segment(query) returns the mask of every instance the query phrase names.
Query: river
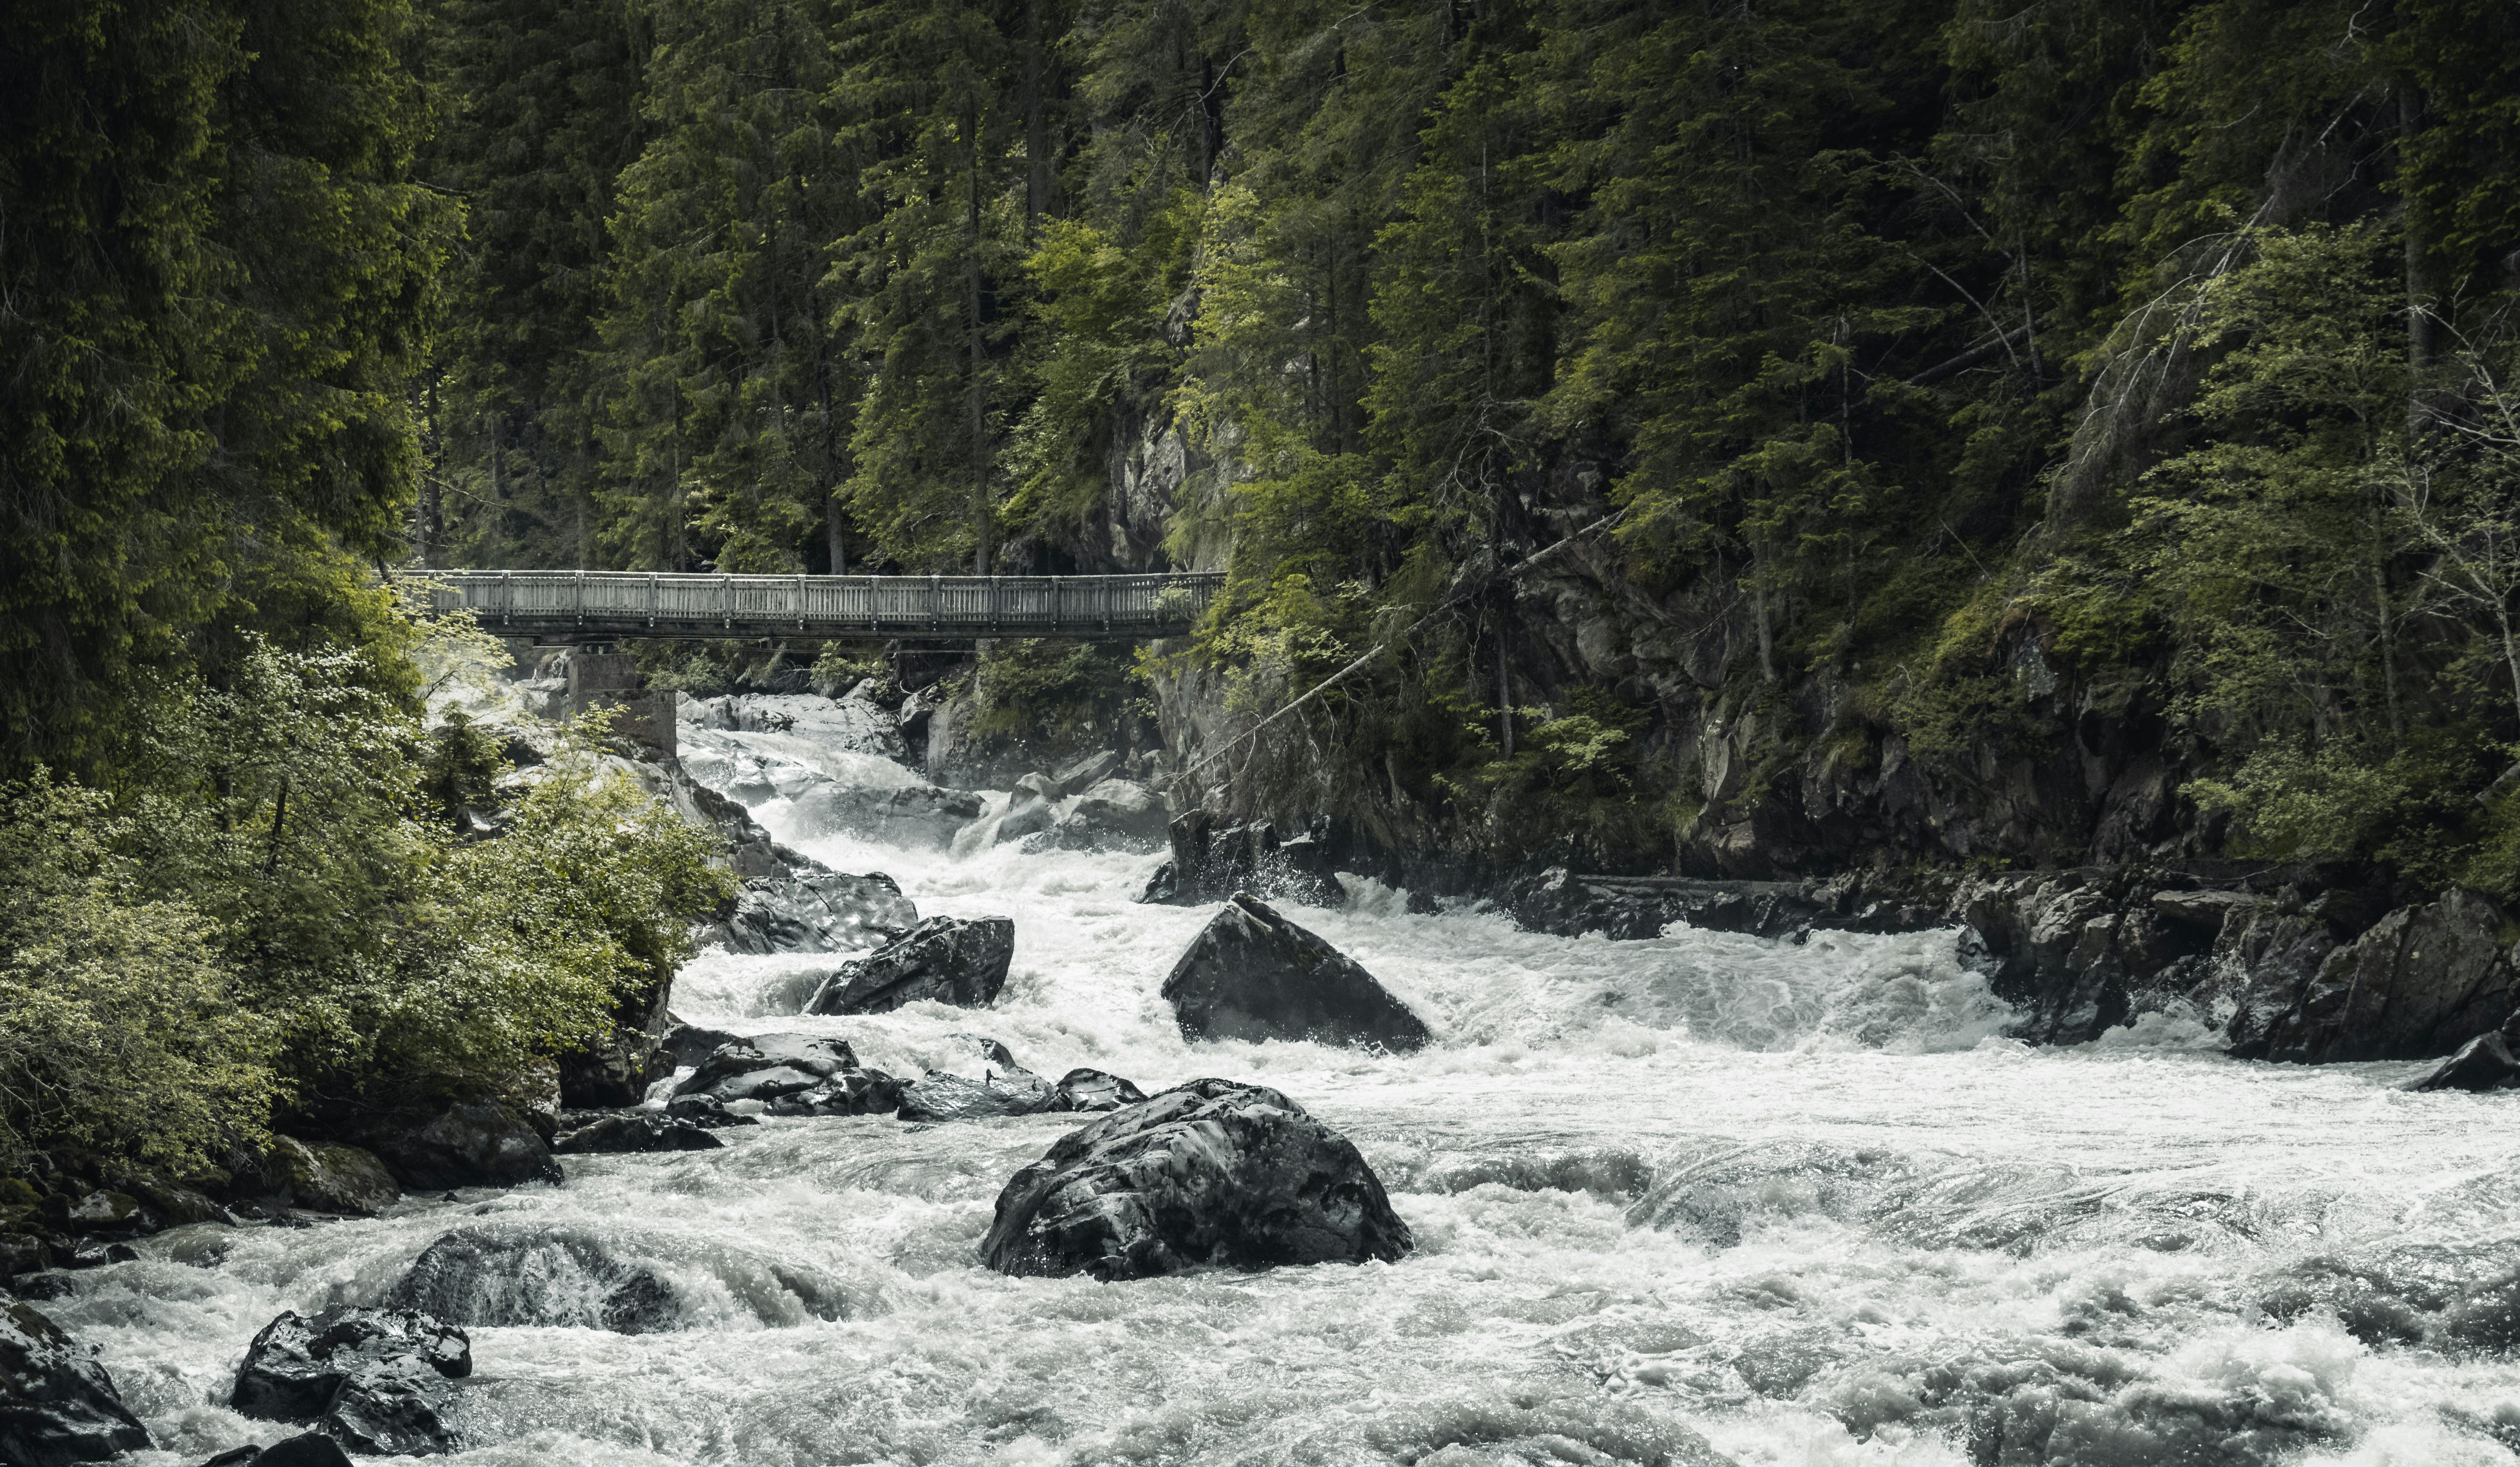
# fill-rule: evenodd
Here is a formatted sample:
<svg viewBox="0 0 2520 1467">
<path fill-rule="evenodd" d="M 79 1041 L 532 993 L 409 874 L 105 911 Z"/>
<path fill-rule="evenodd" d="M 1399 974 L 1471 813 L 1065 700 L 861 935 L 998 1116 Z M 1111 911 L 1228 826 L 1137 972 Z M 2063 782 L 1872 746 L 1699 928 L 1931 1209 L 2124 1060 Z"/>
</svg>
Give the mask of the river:
<svg viewBox="0 0 2520 1467">
<path fill-rule="evenodd" d="M 1404 1058 L 1296 1044 L 1184 1043 L 1156 988 L 1209 912 L 1132 903 L 1155 857 L 987 851 L 968 860 L 829 841 L 800 844 L 839 870 L 887 870 L 926 914 L 1012 915 L 1017 942 L 1007 989 L 990 1012 L 921 1004 L 881 1018 L 803 1019 L 773 1013 L 791 974 L 835 958 L 700 956 L 677 981 L 678 1013 L 723 1029 L 833 1032 L 897 1076 L 959 1063 L 951 1033 L 985 1032 L 1044 1076 L 1090 1064 L 1155 1088 L 1211 1074 L 1274 1085 L 1354 1139 L 1384 1179 L 1418 1245 L 1402 1262 L 1114 1283 L 999 1277 L 973 1261 L 999 1187 L 1075 1121 L 1048 1116 L 922 1127 L 883 1118 L 768 1120 L 709 1153 L 566 1159 L 567 1184 L 404 1202 L 382 1217 L 303 1227 L 188 1228 L 142 1243 L 142 1260 L 89 1271 L 52 1310 L 100 1354 L 160 1444 L 149 1467 L 287 1434 L 223 1406 L 244 1344 L 280 1309 L 373 1302 L 428 1241 L 460 1225 L 558 1227 L 590 1234 L 673 1280 L 682 1327 L 639 1337 L 563 1327 L 472 1329 L 476 1371 L 461 1401 L 467 1464 L 1690 1463 L 1787 1464 L 2510 1463 L 2520 1443 L 2520 1364 L 2489 1319 L 2456 1342 L 2389 1339 L 2356 1312 L 2357 1275 L 2470 1292 L 2520 1262 L 2520 1097 L 2401 1093 L 2404 1064 L 2297 1068 L 2231 1062 L 2175 1024 L 2048 1051 L 2001 1037 L 2007 1010 L 1955 961 L 1952 935 L 1817 936 L 1801 944 L 1682 930 L 1635 943 L 1535 936 L 1476 909 L 1410 915 L 1404 894 L 1360 880 L 1347 910 L 1286 909 L 1360 961 L 1429 1021 L 1438 1042 Z M 829 1319 L 804 1307 L 772 1266 L 820 1279 Z"/>
</svg>

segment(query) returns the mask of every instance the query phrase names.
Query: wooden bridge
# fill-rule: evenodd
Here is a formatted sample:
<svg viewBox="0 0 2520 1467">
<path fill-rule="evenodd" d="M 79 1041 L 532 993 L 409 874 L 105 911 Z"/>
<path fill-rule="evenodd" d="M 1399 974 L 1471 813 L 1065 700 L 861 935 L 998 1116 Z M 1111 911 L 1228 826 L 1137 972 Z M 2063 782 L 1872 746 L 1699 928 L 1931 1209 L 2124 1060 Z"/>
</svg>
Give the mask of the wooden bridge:
<svg viewBox="0 0 2520 1467">
<path fill-rule="evenodd" d="M 1193 627 L 1223 583 L 1221 573 L 1063 576 L 760 575 L 647 573 L 427 571 L 437 611 L 470 610 L 485 629 L 509 636 L 561 639 L 753 637 L 778 634 L 940 641 L 1017 636 L 1131 641 L 1185 634 Z"/>
</svg>

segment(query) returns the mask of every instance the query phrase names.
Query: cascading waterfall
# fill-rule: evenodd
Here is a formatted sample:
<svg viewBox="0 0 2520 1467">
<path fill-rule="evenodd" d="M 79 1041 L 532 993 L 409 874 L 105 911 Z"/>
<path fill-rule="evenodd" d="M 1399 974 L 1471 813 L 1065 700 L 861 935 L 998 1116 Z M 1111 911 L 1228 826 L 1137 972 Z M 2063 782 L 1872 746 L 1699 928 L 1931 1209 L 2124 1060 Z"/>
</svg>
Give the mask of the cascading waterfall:
<svg viewBox="0 0 2520 1467">
<path fill-rule="evenodd" d="M 2400 1093 L 2406 1064 L 2294 1068 L 2231 1062 L 2175 1025 L 2119 1031 L 2110 1043 L 2039 1051 L 2002 1036 L 2008 1010 L 1956 961 L 1952 935 L 1815 935 L 1799 944 L 1682 930 L 1637 943 L 1534 936 L 1484 910 L 1409 914 L 1403 894 L 1360 880 L 1345 910 L 1288 909 L 1424 1016 L 1438 1042 L 1405 1057 L 1292 1043 L 1185 1043 L 1156 986 L 1209 912 L 1132 903 L 1153 857 L 993 848 L 956 855 L 805 838 L 794 844 L 840 871 L 888 871 L 925 914 L 1012 916 L 1017 947 L 1004 993 L 986 1012 L 917 1003 L 880 1017 L 795 1017 L 799 993 L 834 955 L 701 956 L 680 976 L 674 1007 L 696 1025 L 845 1036 L 865 1063 L 903 1076 L 971 1063 L 956 1033 L 984 1032 L 1044 1076 L 1090 1065 L 1154 1089 L 1210 1074 L 1275 1085 L 1357 1141 L 1418 1241 L 1406 1261 L 1110 1283 L 999 1277 L 973 1258 L 1002 1183 L 1075 1122 L 1058 1115 L 916 1127 L 888 1118 L 769 1119 L 708 1153 L 567 1158 L 565 1185 L 407 1200 L 382 1217 L 306 1227 L 183 1228 L 140 1243 L 141 1260 L 85 1271 L 49 1310 L 100 1353 L 172 1465 L 289 1431 L 224 1407 L 244 1343 L 280 1309 L 382 1302 L 424 1250 L 454 1233 L 545 1239 L 505 1276 L 456 1279 L 516 1316 L 572 1322 L 480 1325 L 459 1409 L 469 1462 L 491 1463 L 2498 1463 L 2520 1449 L 2520 1185 L 2508 1097 Z M 594 1327 L 625 1287 L 661 1313 L 639 1333 Z M 742 788 L 781 835 L 788 798 L 766 778 Z"/>
</svg>

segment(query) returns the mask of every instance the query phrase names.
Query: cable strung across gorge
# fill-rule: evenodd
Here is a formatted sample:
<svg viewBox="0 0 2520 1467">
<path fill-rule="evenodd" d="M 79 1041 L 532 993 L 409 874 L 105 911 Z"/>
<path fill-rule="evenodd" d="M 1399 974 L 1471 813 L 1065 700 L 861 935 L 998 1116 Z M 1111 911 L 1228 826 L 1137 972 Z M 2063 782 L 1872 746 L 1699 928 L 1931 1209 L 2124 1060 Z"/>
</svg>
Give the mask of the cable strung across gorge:
<svg viewBox="0 0 2520 1467">
<path fill-rule="evenodd" d="M 1171 779 L 1185 784 L 1205 767 L 1358 670 L 1397 643 L 1404 641 L 1457 605 L 1482 594 L 1500 581 L 1511 581 L 1580 540 L 1623 518 L 1628 511 L 1623 507 L 1570 534 L 1502 572 L 1477 578 L 1470 584 L 1456 590 L 1395 636 L 1385 639 L 1292 701 L 1228 740 Z"/>
</svg>

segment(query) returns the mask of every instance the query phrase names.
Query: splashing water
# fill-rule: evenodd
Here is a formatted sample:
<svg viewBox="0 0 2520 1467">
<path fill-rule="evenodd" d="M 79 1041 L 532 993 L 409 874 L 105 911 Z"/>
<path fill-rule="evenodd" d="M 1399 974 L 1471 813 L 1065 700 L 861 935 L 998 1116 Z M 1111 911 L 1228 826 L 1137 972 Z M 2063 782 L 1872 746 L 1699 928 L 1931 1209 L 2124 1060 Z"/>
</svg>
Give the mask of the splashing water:
<svg viewBox="0 0 2520 1467">
<path fill-rule="evenodd" d="M 1641 943 L 1537 937 L 1480 910 L 1409 915 L 1403 894 L 1355 878 L 1347 910 L 1288 909 L 1419 1011 L 1439 1041 L 1408 1057 L 1283 1043 L 1185 1043 L 1156 988 L 1209 912 L 1131 903 L 1154 858 L 991 849 L 966 857 L 802 840 L 838 870 L 887 870 L 926 914 L 1013 916 L 1017 949 L 1004 994 L 986 1013 L 923 1003 L 876 1017 L 795 1018 L 800 980 L 839 958 L 701 956 L 679 979 L 676 1010 L 696 1024 L 834 1033 L 897 1076 L 963 1061 L 949 1033 L 984 1031 L 1044 1075 L 1087 1064 L 1156 1088 L 1211 1074 L 1276 1085 L 1358 1142 L 1418 1243 L 1403 1262 L 1123 1282 L 1001 1278 L 973 1261 L 999 1186 L 1072 1123 L 1056 1116 L 916 1127 L 885 1118 L 766 1120 L 711 1153 L 568 1159 L 566 1185 L 404 1203 L 374 1221 L 169 1232 L 48 1307 L 94 1344 L 173 1465 L 294 1430 L 241 1419 L 223 1404 L 247 1340 L 279 1309 L 379 1302 L 429 1243 L 463 1229 L 556 1238 L 497 1297 L 518 1316 L 588 1321 L 623 1272 L 666 1284 L 666 1328 L 632 1334 L 575 1324 L 478 1326 L 459 1414 L 471 1463 L 1690 1463 L 1789 1464 L 2510 1463 L 2520 1440 L 2520 1191 L 2511 1097 L 2400 1093 L 2406 1065 L 2281 1068 L 2223 1060 L 2195 1033 L 2158 1026 L 2075 1049 L 2034 1050 L 2000 1036 L 2009 1012 L 1955 961 L 1951 935 L 1817 935 L 1800 944 L 1679 930 Z"/>
</svg>

